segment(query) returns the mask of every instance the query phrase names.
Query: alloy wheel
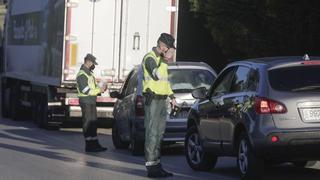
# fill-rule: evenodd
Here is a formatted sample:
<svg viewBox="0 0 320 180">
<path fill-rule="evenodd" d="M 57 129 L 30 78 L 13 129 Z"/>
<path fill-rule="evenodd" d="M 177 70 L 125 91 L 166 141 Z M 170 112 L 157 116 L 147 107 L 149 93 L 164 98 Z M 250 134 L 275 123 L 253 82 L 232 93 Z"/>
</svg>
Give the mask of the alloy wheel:
<svg viewBox="0 0 320 180">
<path fill-rule="evenodd" d="M 192 163 L 195 164 L 200 164 L 203 154 L 203 150 L 200 142 L 199 135 L 195 133 L 194 133 L 189 137 L 188 142 L 188 154 Z"/>
<path fill-rule="evenodd" d="M 248 169 L 248 145 L 245 139 L 242 139 L 241 143 L 240 141 L 238 158 L 239 156 L 238 160 L 239 168 L 242 174 L 246 174 Z"/>
</svg>

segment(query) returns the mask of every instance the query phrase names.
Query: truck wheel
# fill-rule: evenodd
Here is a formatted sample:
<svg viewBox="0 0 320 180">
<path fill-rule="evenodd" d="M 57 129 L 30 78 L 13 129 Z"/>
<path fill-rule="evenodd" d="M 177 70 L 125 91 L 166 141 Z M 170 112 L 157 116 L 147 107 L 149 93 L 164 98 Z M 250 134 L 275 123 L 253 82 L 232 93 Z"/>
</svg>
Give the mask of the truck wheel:
<svg viewBox="0 0 320 180">
<path fill-rule="evenodd" d="M 12 86 L 9 91 L 10 91 L 10 97 L 9 95 L 10 99 L 10 113 L 12 120 L 17 120 L 15 121 L 19 120 L 21 112 L 21 106 L 19 102 L 19 91 L 18 93 L 19 86 Z"/>
<path fill-rule="evenodd" d="M 249 142 L 248 138 L 244 132 L 240 136 L 239 140 L 237 158 L 237 164 L 238 170 L 240 174 L 241 179 L 246 180 L 250 180 L 254 179 L 256 180 L 260 179 L 263 171 L 264 165 L 264 164 L 263 160 L 259 158 L 255 155 Z"/>
<path fill-rule="evenodd" d="M 42 95 L 41 96 L 38 100 L 38 105 L 37 109 L 38 111 L 38 117 L 36 122 L 40 128 L 43 128 L 47 129 L 48 125 L 48 108 L 47 103 L 46 96 Z"/>
<path fill-rule="evenodd" d="M 2 93 L 1 91 L 2 96 L 2 100 L 1 104 L 2 108 L 2 116 L 5 118 L 10 118 L 10 89 L 5 87 L 5 84 L 2 84 Z"/>
<path fill-rule="evenodd" d="M 136 135 L 135 134 L 135 128 L 132 124 L 130 136 L 130 149 L 133 156 L 139 156 L 144 155 L 144 141 L 142 140 L 137 139 Z"/>
<path fill-rule="evenodd" d="M 33 124 L 38 124 L 38 114 L 40 111 L 39 112 L 38 107 L 39 107 L 37 98 L 34 94 L 32 97 L 32 103 L 31 101 L 32 105 L 31 103 L 32 109 L 32 113 L 31 117 L 33 122 L 35 123 Z"/>
<path fill-rule="evenodd" d="M 41 102 L 41 97 L 35 97 L 34 113 L 33 116 L 34 123 L 39 127 L 41 128 L 42 126 L 42 118 L 41 120 L 43 108 Z"/>
<path fill-rule="evenodd" d="M 129 142 L 122 141 L 120 135 L 120 131 L 119 133 L 118 127 L 116 123 L 114 123 L 112 127 L 112 138 L 113 144 L 116 149 L 127 149 L 129 145 Z M 117 121 L 115 120 L 114 120 L 115 122 Z"/>
<path fill-rule="evenodd" d="M 203 149 L 199 134 L 196 126 L 190 127 L 187 131 L 185 139 L 185 155 L 188 163 L 191 168 L 195 170 L 204 171 L 208 171 L 214 168 L 216 164 L 217 160 L 217 156 L 213 154 L 208 152 Z"/>
</svg>

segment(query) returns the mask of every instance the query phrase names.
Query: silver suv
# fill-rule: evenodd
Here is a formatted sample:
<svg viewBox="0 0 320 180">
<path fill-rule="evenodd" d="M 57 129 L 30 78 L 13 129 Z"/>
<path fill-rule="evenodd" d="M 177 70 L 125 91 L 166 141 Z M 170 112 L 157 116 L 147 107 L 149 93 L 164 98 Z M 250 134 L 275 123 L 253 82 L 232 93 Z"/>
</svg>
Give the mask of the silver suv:
<svg viewBox="0 0 320 180">
<path fill-rule="evenodd" d="M 142 80 L 141 73 L 138 74 L 140 66 L 133 69 L 129 74 L 120 92 L 112 92 L 110 96 L 118 98 L 113 109 L 114 121 L 112 131 L 112 137 L 113 143 L 116 148 L 128 148 L 129 144 L 133 155 L 142 155 L 144 148 L 145 131 L 144 124 L 144 103 L 142 93 Z M 166 128 L 163 141 L 166 143 L 184 142 L 184 138 L 187 128 L 187 115 L 190 108 L 195 101 L 191 94 L 194 89 L 201 87 L 207 90 L 216 78 L 216 73 L 211 67 L 204 63 L 198 62 L 176 62 L 168 64 L 169 78 L 173 92 L 174 92 L 180 111 L 174 116 L 169 115 L 171 111 L 169 100 L 168 101 L 168 117 L 166 123 Z"/>
<path fill-rule="evenodd" d="M 309 160 L 317 160 L 320 156 L 320 82 L 319 74 L 320 70 L 320 57 L 315 60 L 304 60 L 300 57 L 273 57 L 248 60 L 230 63 L 219 75 L 208 92 L 203 87 L 193 91 L 192 96 L 198 99 L 190 111 L 188 118 L 188 128 L 185 140 L 185 149 L 187 162 L 194 170 L 208 170 L 214 167 L 218 156 L 236 156 L 238 168 L 242 179 L 258 179 L 262 173 L 265 162 L 290 162 L 297 166 L 304 167 Z"/>
</svg>

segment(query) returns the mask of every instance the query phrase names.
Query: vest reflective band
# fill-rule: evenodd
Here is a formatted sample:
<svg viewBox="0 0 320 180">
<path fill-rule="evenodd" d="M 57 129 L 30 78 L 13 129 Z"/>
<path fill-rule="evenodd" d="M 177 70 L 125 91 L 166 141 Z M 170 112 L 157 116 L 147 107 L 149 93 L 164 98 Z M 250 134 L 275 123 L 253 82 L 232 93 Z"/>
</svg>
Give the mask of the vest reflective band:
<svg viewBox="0 0 320 180">
<path fill-rule="evenodd" d="M 82 76 L 80 75 L 85 75 L 87 77 L 88 81 L 88 88 L 90 89 L 88 94 L 84 94 L 84 93 L 80 91 L 78 86 L 77 84 L 78 97 L 95 96 L 96 96 L 100 93 L 100 89 L 101 88 L 97 87 L 95 79 L 93 75 L 89 75 L 82 70 L 80 70 L 77 75 L 77 77 Z M 87 88 L 84 88 L 84 90 L 87 90 Z"/>
<path fill-rule="evenodd" d="M 157 75 L 159 79 L 160 80 L 153 80 L 148 71 L 146 70 L 145 65 L 145 61 L 150 57 L 155 60 L 157 64 L 159 64 L 161 60 L 161 57 L 157 57 L 154 51 L 150 51 L 144 58 L 143 61 L 143 73 L 144 73 L 143 90 L 144 94 L 148 88 L 153 92 L 158 95 L 169 95 L 173 94 L 168 78 L 168 65 L 165 63 L 161 63 L 161 64 L 157 69 Z"/>
</svg>

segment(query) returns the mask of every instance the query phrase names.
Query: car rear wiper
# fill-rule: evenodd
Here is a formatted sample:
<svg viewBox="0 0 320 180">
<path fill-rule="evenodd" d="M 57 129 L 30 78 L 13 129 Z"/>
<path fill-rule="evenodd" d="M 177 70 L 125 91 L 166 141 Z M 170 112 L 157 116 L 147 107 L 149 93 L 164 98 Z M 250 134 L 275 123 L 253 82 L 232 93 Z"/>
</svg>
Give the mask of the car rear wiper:
<svg viewBox="0 0 320 180">
<path fill-rule="evenodd" d="M 306 86 L 293 89 L 292 90 L 293 92 L 302 91 L 318 90 L 320 90 L 320 85 L 312 85 L 310 86 Z"/>
<path fill-rule="evenodd" d="M 173 92 L 178 93 L 189 93 L 193 91 L 193 89 L 173 89 Z"/>
</svg>

